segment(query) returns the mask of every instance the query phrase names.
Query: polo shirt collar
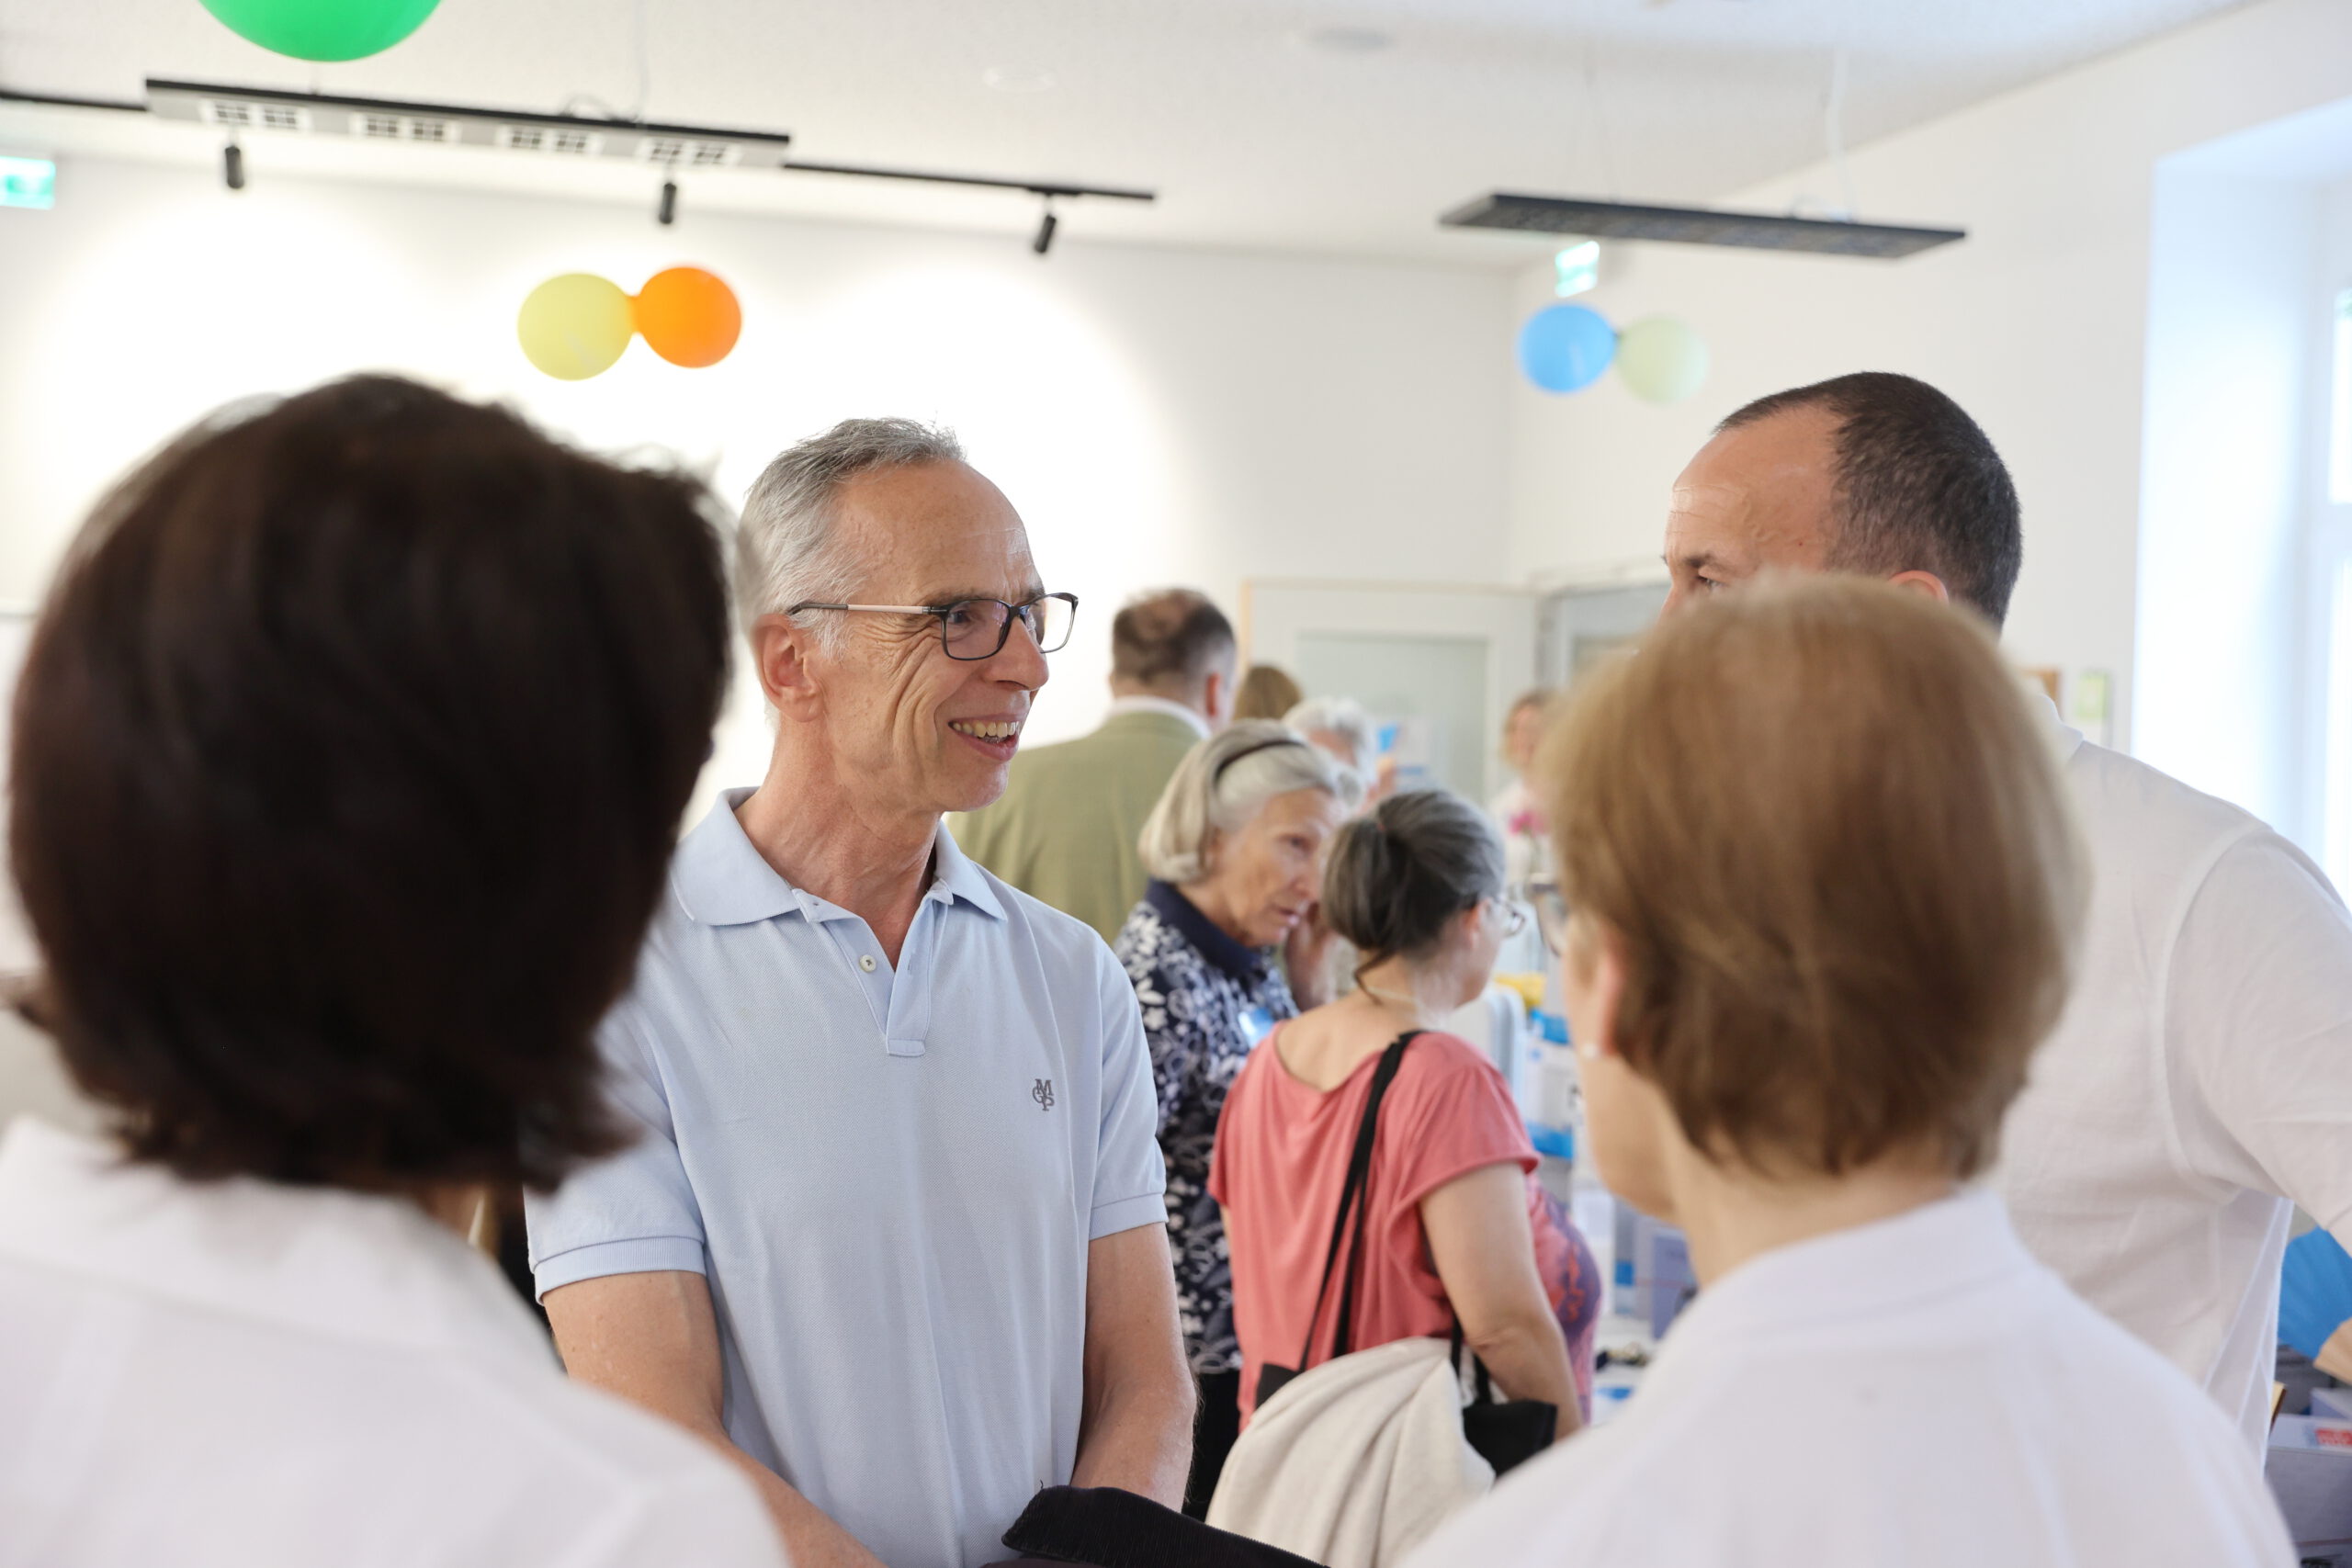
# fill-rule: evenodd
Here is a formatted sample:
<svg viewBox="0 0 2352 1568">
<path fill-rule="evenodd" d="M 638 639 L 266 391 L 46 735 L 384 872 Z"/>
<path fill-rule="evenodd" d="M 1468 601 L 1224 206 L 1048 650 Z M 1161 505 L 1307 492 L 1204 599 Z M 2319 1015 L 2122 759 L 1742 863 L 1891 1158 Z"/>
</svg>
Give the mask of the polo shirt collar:
<svg viewBox="0 0 2352 1568">
<path fill-rule="evenodd" d="M 1268 963 L 1266 954 L 1235 940 L 1208 919 L 1174 885 L 1156 879 L 1148 883 L 1145 900 L 1166 923 L 1189 942 L 1208 962 L 1246 985 L 1253 985 L 1265 977 Z"/>
<path fill-rule="evenodd" d="M 1145 694 L 1137 694 L 1113 699 L 1106 711 L 1105 722 L 1133 715 L 1153 715 L 1178 719 L 1199 739 L 1205 739 L 1211 734 L 1207 721 L 1197 710 L 1169 699 Z"/>
<path fill-rule="evenodd" d="M 962 851 L 943 821 L 935 830 L 932 886 L 926 897 L 943 903 L 960 900 L 1000 920 L 1007 918 L 1004 907 L 990 885 L 989 875 Z"/>
<path fill-rule="evenodd" d="M 671 887 L 688 916 L 698 923 L 719 926 L 760 923 L 797 910 L 813 921 L 846 917 L 846 912 L 790 883 L 765 860 L 742 829 L 736 812 L 755 789 L 746 787 L 725 790 L 701 823 L 680 843 L 672 865 Z M 996 919 L 1003 919 L 1007 912 L 985 873 L 962 852 L 943 822 L 934 830 L 932 884 L 925 897 L 940 902 L 962 901 Z"/>
<path fill-rule="evenodd" d="M 243 1319 L 334 1338 L 547 1360 L 548 1352 L 540 1328 L 489 1260 L 413 1205 L 401 1200 L 329 1188 L 290 1186 L 247 1178 L 193 1183 L 153 1165 L 129 1163 L 114 1144 L 70 1133 L 27 1114 L 0 1134 L 0 1256 Z"/>
</svg>

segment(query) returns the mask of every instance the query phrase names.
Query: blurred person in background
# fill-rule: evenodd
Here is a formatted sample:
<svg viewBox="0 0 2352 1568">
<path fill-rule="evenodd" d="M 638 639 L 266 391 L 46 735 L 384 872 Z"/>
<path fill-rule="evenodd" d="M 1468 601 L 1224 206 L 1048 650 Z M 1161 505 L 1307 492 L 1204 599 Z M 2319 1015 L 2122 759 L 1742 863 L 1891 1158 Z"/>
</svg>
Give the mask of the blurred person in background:
<svg viewBox="0 0 2352 1568">
<path fill-rule="evenodd" d="M 1138 833 L 1179 763 L 1193 746 L 1227 723 L 1234 701 L 1236 647 L 1230 623 L 1209 599 L 1193 590 L 1169 589 L 1139 596 L 1122 608 L 1112 620 L 1112 702 L 1103 723 L 1084 738 L 1016 752 L 1004 794 L 989 807 L 951 818 L 950 825 L 965 852 L 1013 886 L 1093 926 L 1105 941 L 1114 940 L 1143 893 L 1147 877 L 1136 847 Z"/>
<path fill-rule="evenodd" d="M 1519 1470 L 1415 1553 L 1413 1568 L 1557 1568 L 1582 1563 L 1739 1563 L 1756 1568 L 2073 1568 L 2094 1562 L 2174 1568 L 2285 1568 L 2296 1559 L 2259 1470 L 2229 1423 L 2178 1370 L 2086 1304 L 2020 1244 L 1997 1193 L 1974 1186 L 2066 993 L 2086 895 L 2084 852 L 2044 731 L 1980 621 L 1877 583 L 1817 580 L 1772 582 L 1667 620 L 1628 658 L 1588 678 L 1544 752 L 1541 775 L 1573 923 L 1562 970 L 1599 1173 L 1612 1192 L 1684 1230 L 1702 1292 L 1673 1325 L 1634 1398 L 1611 1424 Z"/>
<path fill-rule="evenodd" d="M 1283 722 L 1355 773 L 1361 782 L 1361 806 L 1367 809 L 1395 789 L 1395 760 L 1383 753 L 1377 727 L 1361 703 L 1346 697 L 1318 697 L 1303 700 L 1282 716 Z"/>
<path fill-rule="evenodd" d="M 1538 687 L 1521 694 L 1509 708 L 1503 728 L 1501 753 L 1513 776 L 1489 803 L 1488 810 L 1504 840 L 1506 861 L 1506 885 L 1517 894 L 1549 873 L 1549 859 L 1542 810 L 1532 779 L 1537 746 L 1543 734 L 1548 707 L 1555 695 L 1551 688 Z"/>
<path fill-rule="evenodd" d="M 2297 1204 L 2339 1235 L 2352 1238 L 2352 914 L 2304 853 L 2254 817 L 2068 728 L 2045 697 L 2032 703 L 2087 831 L 2093 876 L 2083 959 L 2070 1003 L 2008 1118 L 1991 1182 L 2005 1196 L 2025 1245 L 2091 1302 L 2157 1348 L 2210 1392 L 2258 1452 L 2269 1422 L 2282 1255 Z M 1774 394 L 1732 413 L 1677 479 L 1666 535 L 1671 613 L 1736 587 L 1763 569 L 1867 574 L 1967 608 L 1998 629 L 2023 558 L 2018 500 L 2007 468 L 1979 425 L 1941 391 L 1908 377 L 1871 371 Z"/>
<path fill-rule="evenodd" d="M 1340 829 L 1325 874 L 1323 902 L 1332 927 L 1364 955 L 1352 994 L 1275 1028 L 1252 1054 L 1227 1095 L 1208 1190 L 1223 1209 L 1230 1252 L 1244 1416 L 1255 1408 L 1260 1368 L 1288 1365 L 1307 1342 L 1315 1363 L 1331 1357 L 1337 1314 L 1315 1310 L 1334 1219 L 1375 1063 L 1401 1034 L 1414 1034 L 1384 1100 L 1372 1157 L 1368 1223 L 1351 1350 L 1459 1329 L 1510 1396 L 1555 1404 L 1560 1438 L 1577 1431 L 1589 1401 L 1600 1286 L 1595 1263 L 1561 1206 L 1534 1181 L 1538 1160 L 1508 1086 L 1487 1055 L 1441 1026 L 1485 989 L 1500 946 L 1524 917 L 1503 898 L 1501 844 L 1480 810 L 1449 791 L 1401 792 Z"/>
<path fill-rule="evenodd" d="M 594 1028 L 626 984 L 716 718 L 728 669 L 726 580 L 706 495 L 686 477 L 618 468 L 551 444 L 513 415 L 375 376 L 218 415 L 142 466 L 100 505 L 67 556 L 37 625 L 16 698 L 10 853 L 43 965 L 28 1008 L 112 1129 L 95 1140 L 20 1117 L 0 1145 L 0 1558 L 47 1568 L 150 1568 L 156 1564 L 781 1565 L 772 1528 L 745 1481 L 686 1434 L 560 1374 L 537 1322 L 464 1235 L 496 1187 L 548 1187 L 626 1138 L 601 1106 Z"/>
<path fill-rule="evenodd" d="M 1167 1209 L 1186 1349 L 1201 1396 L 1184 1511 L 1201 1518 L 1238 1427 L 1240 1357 L 1233 1324 L 1230 1267 L 1219 1210 L 1206 1190 L 1216 1134 L 1227 1090 L 1253 1047 L 1297 1008 L 1273 953 L 1319 895 L 1325 849 L 1354 803 L 1355 777 L 1284 726 L 1261 720 L 1239 722 L 1194 748 L 1174 774 L 1143 830 L 1140 849 L 1153 879 L 1119 933 L 1114 948 L 1136 990 L 1159 1096 L 1159 1134 L 1167 1167 Z"/>
<path fill-rule="evenodd" d="M 1360 703 L 1345 697 L 1318 697 L 1299 702 L 1285 714 L 1283 722 L 1351 773 L 1354 779 L 1358 811 L 1370 810 L 1395 789 L 1396 761 L 1382 753 L 1376 725 Z M 1303 1008 L 1319 1007 L 1351 989 L 1359 954 L 1350 942 L 1332 934 L 1318 904 L 1310 908 L 1284 944 L 1283 962 L 1295 995 Z"/>
<path fill-rule="evenodd" d="M 1280 720 L 1305 697 L 1295 680 L 1279 666 L 1253 662 L 1241 677 L 1232 717 L 1236 720 L 1248 719 Z"/>
<path fill-rule="evenodd" d="M 529 1208 L 532 1262 L 557 1342 L 572 1375 L 626 1394 L 702 1437 L 753 1477 L 797 1567 L 979 1568 L 1002 1557 L 1001 1537 L 1043 1487 L 1116 1487 L 1171 1506 L 1181 1498 L 1194 1403 L 1177 1320 L 1148 1062 L 1132 987 L 1095 932 L 999 881 L 959 852 L 942 818 L 993 800 L 1076 606 L 1040 583 L 1020 515 L 946 431 L 899 419 L 857 419 L 787 447 L 754 484 L 736 535 L 738 609 L 776 731 L 762 784 L 726 791 L 682 843 L 630 990 L 604 1023 L 608 1094 L 638 1139 Z"/>
</svg>

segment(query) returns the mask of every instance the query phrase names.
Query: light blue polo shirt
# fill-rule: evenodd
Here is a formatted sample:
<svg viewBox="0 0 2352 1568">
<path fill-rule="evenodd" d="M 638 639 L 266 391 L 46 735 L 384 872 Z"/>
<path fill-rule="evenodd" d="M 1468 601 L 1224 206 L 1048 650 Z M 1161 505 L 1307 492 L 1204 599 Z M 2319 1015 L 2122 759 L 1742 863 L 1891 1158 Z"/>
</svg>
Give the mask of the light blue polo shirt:
<svg viewBox="0 0 2352 1568">
<path fill-rule="evenodd" d="M 1071 1479 L 1081 1411 L 1088 1243 L 1165 1219 L 1152 1075 L 1132 987 L 1095 931 L 997 881 L 938 832 L 933 874 L 894 972 L 863 919 L 789 885 L 758 854 L 733 816 L 745 790 L 730 792 L 680 847 L 632 988 L 602 1030 L 612 1096 L 642 1134 L 629 1149 L 575 1173 L 554 1197 L 529 1203 L 530 1250 L 538 1291 L 616 1273 L 678 1269 L 707 1275 L 722 1347 L 727 1431 L 895 1568 L 975 1568 L 1010 1556 L 999 1540 L 1038 1489 Z"/>
</svg>

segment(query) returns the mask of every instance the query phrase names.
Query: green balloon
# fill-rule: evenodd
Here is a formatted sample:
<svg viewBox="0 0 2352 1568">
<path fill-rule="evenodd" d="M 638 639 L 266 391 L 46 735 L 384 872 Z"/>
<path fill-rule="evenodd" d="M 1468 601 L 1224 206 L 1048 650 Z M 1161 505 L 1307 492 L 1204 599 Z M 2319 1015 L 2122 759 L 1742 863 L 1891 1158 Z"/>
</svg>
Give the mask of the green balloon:
<svg viewBox="0 0 2352 1568">
<path fill-rule="evenodd" d="M 1669 316 L 1653 316 L 1629 325 L 1621 332 L 1614 366 L 1621 378 L 1634 394 L 1654 403 L 1673 404 L 1691 396 L 1704 383 L 1710 368 L 1710 355 L 1703 341 L 1683 321 Z"/>
<path fill-rule="evenodd" d="M 434 11 L 439 0 L 200 0 L 206 9 L 236 33 L 263 48 L 294 58 L 317 62 L 342 62 L 370 56 L 394 46 L 413 33 Z"/>
</svg>

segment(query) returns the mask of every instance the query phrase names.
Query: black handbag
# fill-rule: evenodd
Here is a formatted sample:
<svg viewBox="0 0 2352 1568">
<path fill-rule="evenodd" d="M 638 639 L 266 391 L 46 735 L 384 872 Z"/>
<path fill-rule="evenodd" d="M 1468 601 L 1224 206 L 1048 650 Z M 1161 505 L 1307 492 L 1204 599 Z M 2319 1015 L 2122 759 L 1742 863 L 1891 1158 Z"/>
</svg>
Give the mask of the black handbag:
<svg viewBox="0 0 2352 1568">
<path fill-rule="evenodd" d="M 1349 1260 L 1338 1307 L 1332 1359 L 1351 1351 L 1354 1305 L 1369 1206 L 1367 1189 L 1380 1108 L 1409 1044 L 1422 1031 L 1407 1031 L 1388 1045 L 1376 1068 L 1358 1130 L 1334 1223 L 1323 1276 L 1296 1367 L 1261 1365 L 1257 1384 L 1257 1403 L 1260 1407 L 1310 1365 L 1315 1336 L 1344 1246 Z M 1473 1398 L 1461 1411 L 1464 1438 L 1499 1476 L 1544 1450 L 1555 1439 L 1557 1408 L 1547 1402 L 1496 1399 L 1487 1370 L 1473 1351 Z M 1458 1318 L 1452 1332 L 1451 1359 L 1458 1378 L 1466 1347 Z"/>
</svg>

